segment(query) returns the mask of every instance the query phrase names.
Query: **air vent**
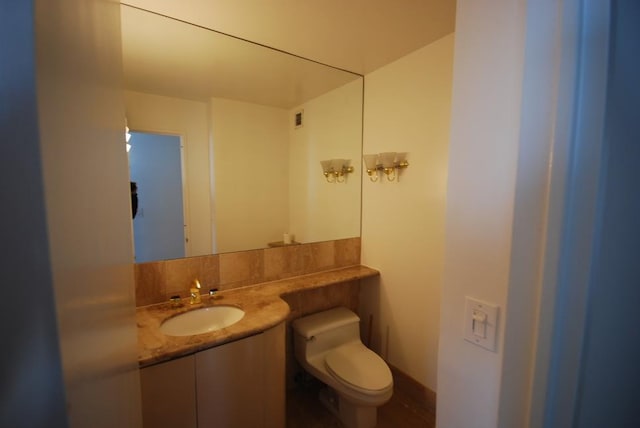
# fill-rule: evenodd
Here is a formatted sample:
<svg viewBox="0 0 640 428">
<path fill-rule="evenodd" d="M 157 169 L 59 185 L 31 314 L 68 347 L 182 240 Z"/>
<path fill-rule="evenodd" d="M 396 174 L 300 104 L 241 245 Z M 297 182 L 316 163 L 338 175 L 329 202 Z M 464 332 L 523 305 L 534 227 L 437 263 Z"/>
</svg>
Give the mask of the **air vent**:
<svg viewBox="0 0 640 428">
<path fill-rule="evenodd" d="M 295 113 L 294 121 L 295 127 L 295 129 L 301 128 L 303 126 L 303 122 L 304 110 L 300 110 Z"/>
</svg>

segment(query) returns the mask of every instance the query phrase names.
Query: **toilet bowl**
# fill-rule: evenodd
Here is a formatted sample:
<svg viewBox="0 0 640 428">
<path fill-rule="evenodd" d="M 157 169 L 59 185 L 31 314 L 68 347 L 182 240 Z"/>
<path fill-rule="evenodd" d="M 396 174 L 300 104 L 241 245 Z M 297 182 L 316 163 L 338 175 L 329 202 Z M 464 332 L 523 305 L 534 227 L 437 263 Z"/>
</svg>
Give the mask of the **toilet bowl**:
<svg viewBox="0 0 640 428">
<path fill-rule="evenodd" d="M 329 396 L 321 397 L 321 401 L 349 428 L 373 428 L 377 422 L 377 407 L 387 402 L 393 394 L 393 379 L 389 368 L 382 358 L 362 344 L 360 340 L 359 317 L 348 309 L 341 307 L 297 319 L 293 322 L 295 355 L 297 360 L 305 370 L 330 388 Z"/>
</svg>

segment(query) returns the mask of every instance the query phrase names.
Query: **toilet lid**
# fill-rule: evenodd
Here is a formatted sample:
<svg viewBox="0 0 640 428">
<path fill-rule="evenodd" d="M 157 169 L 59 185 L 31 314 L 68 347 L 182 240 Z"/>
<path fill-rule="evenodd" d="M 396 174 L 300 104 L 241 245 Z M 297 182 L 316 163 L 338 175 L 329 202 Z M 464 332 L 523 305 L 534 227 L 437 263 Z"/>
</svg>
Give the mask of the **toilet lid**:
<svg viewBox="0 0 640 428">
<path fill-rule="evenodd" d="M 362 343 L 354 343 L 343 345 L 328 353 L 325 357 L 325 363 L 329 371 L 340 380 L 346 383 L 365 390 L 378 391 L 388 388 L 392 383 L 392 376 L 388 366 L 377 354 L 367 348 Z"/>
</svg>

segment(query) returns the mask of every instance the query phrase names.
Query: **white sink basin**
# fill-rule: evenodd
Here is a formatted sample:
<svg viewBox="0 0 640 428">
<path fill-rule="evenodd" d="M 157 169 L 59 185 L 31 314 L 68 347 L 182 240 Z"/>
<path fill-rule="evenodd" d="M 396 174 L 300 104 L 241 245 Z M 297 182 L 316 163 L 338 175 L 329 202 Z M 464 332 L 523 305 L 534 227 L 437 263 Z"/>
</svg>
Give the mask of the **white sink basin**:
<svg viewBox="0 0 640 428">
<path fill-rule="evenodd" d="M 166 320 L 161 324 L 160 329 L 164 334 L 172 336 L 188 336 L 212 332 L 229 326 L 241 320 L 244 316 L 245 312 L 237 307 L 221 305 L 192 310 L 173 317 Z"/>
</svg>

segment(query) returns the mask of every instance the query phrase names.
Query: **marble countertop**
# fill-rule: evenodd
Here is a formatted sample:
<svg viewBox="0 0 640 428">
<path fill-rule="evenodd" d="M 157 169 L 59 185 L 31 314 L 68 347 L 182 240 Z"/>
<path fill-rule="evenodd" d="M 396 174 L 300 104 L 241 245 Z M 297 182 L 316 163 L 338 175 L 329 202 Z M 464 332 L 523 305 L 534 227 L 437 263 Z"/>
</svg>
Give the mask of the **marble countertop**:
<svg viewBox="0 0 640 428">
<path fill-rule="evenodd" d="M 191 305 L 188 299 L 183 299 L 181 307 L 173 307 L 169 302 L 136 308 L 136 316 L 138 331 L 138 361 L 140 368 L 176 358 L 262 332 L 286 320 L 290 310 L 288 305 L 281 297 L 291 293 L 319 288 L 340 283 L 380 275 L 377 270 L 361 265 L 348 267 L 258 284 L 250 286 L 222 291 L 217 294 L 217 299 L 202 295 L 202 303 Z M 165 319 L 192 310 L 215 305 L 227 305 L 239 307 L 245 311 L 244 317 L 236 323 L 228 327 L 212 332 L 191 336 L 169 336 L 162 333 L 159 327 Z"/>
</svg>

